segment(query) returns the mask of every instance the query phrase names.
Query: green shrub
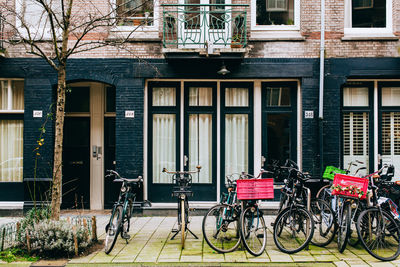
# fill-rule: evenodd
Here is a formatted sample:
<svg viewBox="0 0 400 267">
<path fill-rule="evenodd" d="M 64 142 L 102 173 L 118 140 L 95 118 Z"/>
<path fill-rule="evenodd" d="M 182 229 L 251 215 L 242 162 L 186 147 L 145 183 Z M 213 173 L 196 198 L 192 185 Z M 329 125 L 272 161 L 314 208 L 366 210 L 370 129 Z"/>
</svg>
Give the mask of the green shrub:
<svg viewBox="0 0 400 267">
<path fill-rule="evenodd" d="M 25 232 L 22 232 L 20 241 L 24 246 L 28 248 L 27 236 L 29 236 L 29 245 L 31 253 L 41 256 L 54 258 L 59 257 L 71 256 L 74 255 L 75 251 L 74 235 L 76 235 L 78 247 L 78 252 L 81 252 L 91 244 L 91 240 L 85 227 L 78 224 L 74 226 L 65 220 L 55 221 L 46 219 L 37 223 L 33 226 L 29 225 L 25 228 Z"/>
</svg>

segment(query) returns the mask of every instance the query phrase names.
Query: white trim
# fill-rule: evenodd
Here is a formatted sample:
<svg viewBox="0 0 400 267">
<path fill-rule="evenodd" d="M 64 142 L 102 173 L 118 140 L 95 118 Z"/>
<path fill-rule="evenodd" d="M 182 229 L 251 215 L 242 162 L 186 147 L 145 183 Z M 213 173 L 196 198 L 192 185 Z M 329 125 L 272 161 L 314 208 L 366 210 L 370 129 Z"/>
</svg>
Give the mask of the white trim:
<svg viewBox="0 0 400 267">
<path fill-rule="evenodd" d="M 21 202 L 14 201 L 16 202 L 10 201 L 0 201 L 0 210 L 4 210 L 9 209 L 16 210 L 23 209 L 24 203 L 23 201 Z"/>
<path fill-rule="evenodd" d="M 221 182 L 221 160 L 220 162 L 221 154 L 221 131 L 220 127 L 221 123 L 221 117 L 220 119 L 221 113 L 221 104 L 220 106 L 221 101 L 220 84 L 218 81 L 217 84 L 217 112 L 216 116 L 217 116 L 216 120 L 217 126 L 217 156 L 216 154 L 217 160 L 217 186 L 217 190 L 216 194 L 217 194 L 216 198 L 218 203 L 220 202 Z"/>
<path fill-rule="evenodd" d="M 253 104 L 253 147 L 254 151 L 253 155 L 254 163 L 253 165 L 254 169 L 254 173 L 258 173 L 258 172 L 262 167 L 262 156 L 264 156 L 262 153 L 262 103 L 261 105 L 262 99 L 262 87 L 260 81 L 254 82 L 253 99 L 254 99 Z M 259 138 L 254 138 L 255 136 L 259 136 Z"/>
<path fill-rule="evenodd" d="M 351 0 L 345 0 L 345 15 L 344 22 L 345 20 L 344 31 L 344 39 L 348 38 L 367 37 L 376 38 L 383 37 L 381 38 L 390 37 L 394 37 L 393 32 L 393 22 L 392 15 L 393 11 L 392 6 L 392 0 L 386 0 L 386 27 L 382 28 L 353 28 L 352 23 L 351 16 L 352 18 Z"/>
<path fill-rule="evenodd" d="M 144 146 L 143 149 L 143 198 L 144 200 L 148 200 L 148 183 L 149 185 L 148 176 L 148 133 L 148 115 L 149 117 L 148 110 L 148 95 L 149 93 L 148 82 L 146 79 L 145 83 L 144 94 L 144 111 L 143 134 L 144 138 L 143 143 Z"/>
<path fill-rule="evenodd" d="M 184 165 L 185 161 L 184 154 L 184 149 L 185 141 L 184 143 L 185 131 L 184 133 L 185 127 L 185 123 L 184 118 L 185 120 L 184 111 L 185 113 L 184 106 L 184 92 L 185 90 L 183 81 L 181 81 L 180 88 L 180 104 L 179 102 L 180 108 L 180 134 L 179 138 L 180 146 L 180 153 L 178 154 L 181 161 L 180 167 L 180 171 L 184 171 Z"/>
<path fill-rule="evenodd" d="M 251 17 L 251 38 L 253 38 L 253 34 L 255 39 L 257 36 L 256 32 L 259 31 L 263 31 L 265 35 L 265 33 L 270 34 L 269 30 L 273 35 L 275 30 L 275 35 L 277 31 L 285 31 L 289 32 L 292 31 L 292 32 L 301 30 L 300 29 L 300 0 L 294 0 L 294 25 L 256 25 L 256 1 L 258 0 L 251 0 L 251 5 L 250 9 Z"/>
</svg>

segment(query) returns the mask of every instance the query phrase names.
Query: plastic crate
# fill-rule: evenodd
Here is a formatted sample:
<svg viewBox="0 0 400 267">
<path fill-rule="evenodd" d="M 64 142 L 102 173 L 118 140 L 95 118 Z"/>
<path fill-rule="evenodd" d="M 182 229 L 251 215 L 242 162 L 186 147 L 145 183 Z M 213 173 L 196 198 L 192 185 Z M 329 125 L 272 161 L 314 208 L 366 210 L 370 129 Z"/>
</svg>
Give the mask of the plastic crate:
<svg viewBox="0 0 400 267">
<path fill-rule="evenodd" d="M 326 168 L 323 174 L 323 178 L 331 180 L 335 180 L 334 179 L 335 174 L 346 174 L 346 171 L 335 167 L 333 166 L 326 166 Z"/>
<path fill-rule="evenodd" d="M 367 194 L 369 179 L 361 177 L 347 176 L 349 175 L 340 174 L 336 174 L 334 177 L 333 186 L 335 186 L 339 185 L 343 187 L 347 187 L 348 186 L 353 185 L 357 187 L 364 192 L 364 195 L 359 199 L 365 199 Z M 351 194 L 350 192 L 333 190 L 332 193 L 334 195 L 341 195 L 345 196 L 358 198 L 358 194 Z"/>
<path fill-rule="evenodd" d="M 237 180 L 237 198 L 240 200 L 252 200 L 273 199 L 274 195 L 273 178 L 267 178 L 265 179 L 251 179 Z"/>
</svg>

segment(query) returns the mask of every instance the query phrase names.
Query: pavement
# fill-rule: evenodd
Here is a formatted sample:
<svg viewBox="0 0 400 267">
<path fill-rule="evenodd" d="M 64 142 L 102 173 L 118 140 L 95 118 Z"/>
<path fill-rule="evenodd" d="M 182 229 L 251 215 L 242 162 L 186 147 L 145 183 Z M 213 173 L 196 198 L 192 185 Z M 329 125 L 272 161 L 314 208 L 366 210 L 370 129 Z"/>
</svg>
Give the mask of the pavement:
<svg viewBox="0 0 400 267">
<path fill-rule="evenodd" d="M 200 239 L 193 238 L 189 233 L 185 243 L 185 248 L 181 250 L 180 238 L 179 234 L 174 240 L 170 240 L 172 234 L 170 230 L 176 227 L 177 221 L 176 217 L 155 216 L 151 217 L 133 217 L 131 221 L 130 236 L 129 244 L 124 239 L 118 238 L 116 245 L 109 255 L 105 254 L 103 250 L 94 251 L 88 255 L 74 258 L 67 261 L 44 261 L 36 262 L 35 266 L 118 266 L 241 266 L 341 266 L 400 266 L 400 258 L 391 262 L 382 262 L 372 257 L 361 247 L 354 248 L 350 246 L 342 253 L 338 252 L 336 243 L 332 242 L 329 246 L 322 248 L 311 245 L 309 249 L 290 255 L 279 251 L 273 242 L 271 222 L 275 219 L 275 216 L 264 216 L 268 227 L 267 246 L 265 251 L 260 257 L 255 257 L 249 254 L 245 249 L 240 247 L 234 252 L 223 254 L 218 253 L 211 249 L 203 239 L 201 228 L 202 216 L 192 216 L 189 227 Z M 97 231 L 99 240 L 105 240 L 105 227 L 109 215 L 101 214 L 97 216 Z M 28 266 L 32 263 L 15 263 L 9 266 Z M 6 218 L 0 218 L 1 225 Z"/>
</svg>

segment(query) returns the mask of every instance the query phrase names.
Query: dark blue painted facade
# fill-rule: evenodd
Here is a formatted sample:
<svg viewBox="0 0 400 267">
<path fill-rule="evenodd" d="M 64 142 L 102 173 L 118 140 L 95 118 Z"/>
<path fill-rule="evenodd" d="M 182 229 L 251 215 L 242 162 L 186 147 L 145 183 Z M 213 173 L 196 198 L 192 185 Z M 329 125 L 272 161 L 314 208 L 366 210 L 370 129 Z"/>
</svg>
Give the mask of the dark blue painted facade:
<svg viewBox="0 0 400 267">
<path fill-rule="evenodd" d="M 303 119 L 302 128 L 303 169 L 316 174 L 320 174 L 321 158 L 323 159 L 322 165 L 340 165 L 341 161 L 340 146 L 340 124 L 341 118 L 340 103 L 341 87 L 348 78 L 400 78 L 400 58 L 354 58 L 350 59 L 326 59 L 326 63 L 323 128 L 319 126 L 318 118 L 319 72 L 319 59 L 245 59 L 240 62 L 226 63 L 232 73 L 222 78 L 231 79 L 274 79 L 295 78 L 301 81 L 302 110 L 314 110 L 314 119 Z M 130 59 L 69 59 L 67 71 L 67 82 L 80 81 L 93 81 L 106 83 L 116 87 L 116 159 L 117 169 L 122 175 L 132 177 L 143 173 L 143 162 L 144 86 L 146 78 L 197 79 L 222 79 L 216 73 L 222 62 L 204 59 L 167 61 L 162 59 L 141 61 Z M 54 87 L 56 83 L 56 72 L 40 59 L 18 58 L 20 59 L 0 58 L 0 78 L 25 78 L 24 147 L 24 170 L 25 190 L 22 184 L 2 184 L 0 197 L 0 201 L 30 200 L 30 194 L 27 185 L 32 184 L 34 165 L 34 150 L 39 134 L 39 129 L 46 118 L 33 118 L 32 114 L 33 110 L 41 110 L 45 113 L 54 101 Z M 45 189 L 52 170 L 53 122 L 46 124 L 45 144 L 42 149 L 37 176 Z M 323 157 L 319 157 L 320 149 L 319 136 L 321 128 L 323 131 Z M 135 110 L 135 119 L 125 118 L 124 114 L 125 110 Z"/>
</svg>

